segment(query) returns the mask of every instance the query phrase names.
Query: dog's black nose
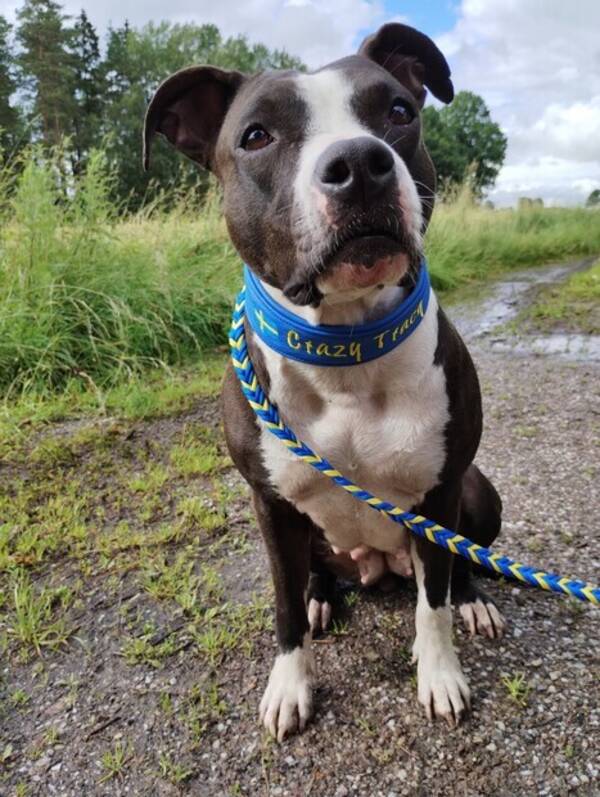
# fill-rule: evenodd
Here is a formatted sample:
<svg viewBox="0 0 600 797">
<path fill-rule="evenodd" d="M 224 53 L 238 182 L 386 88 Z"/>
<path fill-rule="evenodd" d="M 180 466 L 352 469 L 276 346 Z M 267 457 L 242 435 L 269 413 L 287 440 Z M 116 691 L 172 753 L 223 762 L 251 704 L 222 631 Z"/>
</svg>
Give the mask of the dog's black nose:
<svg viewBox="0 0 600 797">
<path fill-rule="evenodd" d="M 347 203 L 368 202 L 392 187 L 395 181 L 395 174 L 393 154 L 387 146 L 375 138 L 366 136 L 337 142 L 328 147 L 318 159 L 315 170 L 315 178 L 321 191 L 330 196 Z"/>
</svg>

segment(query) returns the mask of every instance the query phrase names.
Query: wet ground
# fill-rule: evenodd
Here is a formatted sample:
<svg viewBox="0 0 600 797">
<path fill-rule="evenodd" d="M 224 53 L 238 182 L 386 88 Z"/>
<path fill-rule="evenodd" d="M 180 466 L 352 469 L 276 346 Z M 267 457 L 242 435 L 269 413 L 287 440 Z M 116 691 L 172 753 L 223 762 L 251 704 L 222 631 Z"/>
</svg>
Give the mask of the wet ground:
<svg viewBox="0 0 600 797">
<path fill-rule="evenodd" d="M 565 264 L 555 264 L 513 273 L 508 277 L 483 290 L 479 288 L 456 305 L 448 308 L 450 315 L 466 341 L 487 347 L 496 352 L 510 352 L 521 355 L 549 355 L 570 360 L 600 361 L 600 336 L 556 331 L 538 334 L 526 329 L 521 330 L 509 323 L 517 319 L 521 311 L 535 301 L 538 292 L 545 287 L 559 284 L 573 274 L 590 267 L 596 258 L 592 257 Z"/>
<path fill-rule="evenodd" d="M 206 399 L 191 411 L 149 421 L 105 420 L 54 425 L 33 433 L 2 462 L 0 545 L 0 795 L 96 797 L 102 795 L 267 795 L 275 797 L 393 797 L 397 795 L 600 795 L 600 610 L 517 585 L 491 582 L 484 584 L 510 621 L 504 640 L 471 639 L 457 619 L 456 644 L 473 692 L 472 718 L 455 732 L 425 719 L 416 701 L 414 668 L 410 663 L 415 597 L 413 584 L 401 584 L 390 594 L 375 590 L 341 593 L 333 632 L 315 644 L 318 673 L 315 718 L 304 734 L 276 746 L 257 724 L 257 708 L 275 651 L 267 564 L 249 507 L 247 492 L 225 454 L 214 399 Z M 492 287 L 487 297 L 449 310 L 470 343 L 484 394 L 485 432 L 477 461 L 498 487 L 504 502 L 504 527 L 497 549 L 528 563 L 597 582 L 600 569 L 598 523 L 599 365 L 595 357 L 534 353 L 531 342 L 508 337 L 506 324 L 533 295 L 539 281 L 563 279 L 569 271 L 554 268 L 529 272 Z M 501 334 L 511 345 L 501 352 L 495 342 Z"/>
</svg>

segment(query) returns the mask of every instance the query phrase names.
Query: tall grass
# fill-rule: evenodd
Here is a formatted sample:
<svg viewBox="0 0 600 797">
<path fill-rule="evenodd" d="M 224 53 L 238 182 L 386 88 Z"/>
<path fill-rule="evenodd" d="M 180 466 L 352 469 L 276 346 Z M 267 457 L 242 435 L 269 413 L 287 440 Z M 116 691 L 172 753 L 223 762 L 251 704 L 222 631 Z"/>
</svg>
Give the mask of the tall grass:
<svg viewBox="0 0 600 797">
<path fill-rule="evenodd" d="M 168 211 L 157 202 L 134 215 L 124 216 L 109 201 L 111 176 L 102 153 L 95 153 L 84 176 L 65 185 L 59 158 L 49 159 L 32 150 L 15 177 L 7 168 L 0 176 L 0 394 L 8 396 L 30 391 L 55 391 L 80 382 L 104 387 L 151 367 L 179 364 L 198 356 L 198 352 L 225 341 L 231 301 L 240 280 L 240 263 L 227 237 L 214 192 L 200 204 L 189 194 Z M 496 211 L 478 206 L 465 191 L 437 208 L 427 236 L 427 249 L 434 285 L 442 290 L 509 268 L 600 251 L 600 214 L 580 209 L 529 209 Z"/>
<path fill-rule="evenodd" d="M 19 176 L 10 199 L 1 209 L 0 252 L 0 392 L 21 392 L 30 388 L 62 389 L 71 379 L 106 384 L 153 366 L 182 362 L 201 347 L 223 342 L 237 262 L 213 196 L 199 208 L 184 202 L 166 214 L 155 205 L 122 220 L 108 199 L 111 178 L 101 153 L 94 154 L 84 177 L 63 191 L 57 186 L 56 165 L 32 153 Z"/>
<path fill-rule="evenodd" d="M 579 207 L 569 208 L 547 208 L 534 206 L 517 209 L 492 209 L 476 203 L 467 187 L 463 186 L 461 190 L 436 207 L 431 224 L 426 235 L 426 249 L 433 283 L 438 291 L 452 289 L 469 282 L 485 279 L 511 269 L 600 253 L 600 212 Z"/>
</svg>

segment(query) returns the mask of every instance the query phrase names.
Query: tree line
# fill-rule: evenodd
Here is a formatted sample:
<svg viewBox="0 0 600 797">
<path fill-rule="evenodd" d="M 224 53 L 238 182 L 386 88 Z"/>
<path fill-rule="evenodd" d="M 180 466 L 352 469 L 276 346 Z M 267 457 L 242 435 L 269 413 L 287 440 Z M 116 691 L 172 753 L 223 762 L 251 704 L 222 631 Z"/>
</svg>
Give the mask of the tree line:
<svg viewBox="0 0 600 797">
<path fill-rule="evenodd" d="M 150 23 L 138 29 L 127 24 L 108 28 L 103 43 L 84 10 L 75 18 L 68 17 L 56 0 L 26 0 L 17 12 L 14 27 L 0 15 L 0 159 L 15 161 L 15 154 L 32 143 L 62 153 L 58 161 L 66 175 L 77 177 L 85 170 L 91 152 L 102 147 L 114 176 L 114 197 L 133 209 L 171 185 L 190 185 L 199 179 L 197 170 L 166 147 L 157 147 L 150 175 L 141 170 L 141 128 L 146 105 L 158 83 L 175 70 L 194 63 L 209 63 L 250 73 L 268 68 L 305 69 L 301 61 L 286 52 L 251 43 L 243 36 L 224 38 L 215 25 Z M 506 140 L 480 96 L 461 91 L 449 108 L 427 108 L 424 113 L 426 140 L 443 183 L 461 182 L 468 173 L 476 193 L 492 185 L 504 159 Z"/>
<path fill-rule="evenodd" d="M 103 148 L 115 175 L 114 189 L 118 198 L 136 206 L 160 189 L 174 182 L 191 182 L 197 180 L 198 172 L 166 147 L 157 148 L 151 175 L 143 174 L 140 154 L 143 119 L 147 103 L 158 83 L 177 69 L 193 63 L 205 63 L 252 72 L 268 68 L 303 68 L 302 62 L 285 52 L 250 43 L 242 36 L 224 38 L 215 25 L 151 23 L 138 30 L 126 23 L 119 27 L 109 27 L 102 48 L 98 34 L 84 10 L 74 19 L 67 17 L 55 0 L 24 0 L 13 27 L 0 15 L 0 146 L 5 160 L 30 143 L 62 149 L 65 168 L 75 175 L 82 173 L 93 149 Z"/>
</svg>

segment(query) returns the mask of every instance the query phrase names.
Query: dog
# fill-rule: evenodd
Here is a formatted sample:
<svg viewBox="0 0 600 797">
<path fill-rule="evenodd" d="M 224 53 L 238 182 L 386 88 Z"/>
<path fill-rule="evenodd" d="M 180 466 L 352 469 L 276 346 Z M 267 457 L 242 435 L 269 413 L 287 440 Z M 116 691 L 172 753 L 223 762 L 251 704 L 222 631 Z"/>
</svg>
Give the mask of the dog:
<svg viewBox="0 0 600 797">
<path fill-rule="evenodd" d="M 194 66 L 175 73 L 160 85 L 147 108 L 144 133 L 144 165 L 148 168 L 151 142 L 156 133 L 221 181 L 224 213 L 230 237 L 266 301 L 315 332 L 345 325 L 359 330 L 385 316 L 407 299 L 423 276 L 422 240 L 432 214 L 436 183 L 434 168 L 424 144 L 420 113 L 428 90 L 442 103 L 452 102 L 454 91 L 448 63 L 433 41 L 413 28 L 391 22 L 365 40 L 357 53 L 312 72 L 268 71 L 250 76 L 209 66 Z M 359 501 L 293 455 L 261 425 L 250 408 L 230 364 L 225 376 L 222 395 L 224 430 L 231 457 L 252 491 L 256 517 L 268 551 L 275 592 L 277 654 L 260 706 L 260 719 L 277 740 L 304 728 L 311 715 L 315 670 L 310 637 L 328 626 L 338 576 L 370 584 L 389 571 L 417 579 L 414 656 L 417 662 L 418 698 L 429 718 L 441 717 L 454 727 L 469 713 L 470 691 L 452 643 L 452 605 L 458 608 L 470 632 L 498 637 L 506 625 L 496 606 L 474 582 L 469 562 L 415 536 Z M 374 494 L 489 546 L 501 529 L 501 501 L 494 487 L 473 463 L 483 429 L 480 390 L 472 358 L 432 292 L 413 333 L 380 357 L 332 368 L 294 358 L 272 348 L 246 319 L 248 350 L 262 388 L 300 439 L 328 458 L 345 475 Z M 301 337 L 289 339 L 296 349 Z"/>
</svg>

